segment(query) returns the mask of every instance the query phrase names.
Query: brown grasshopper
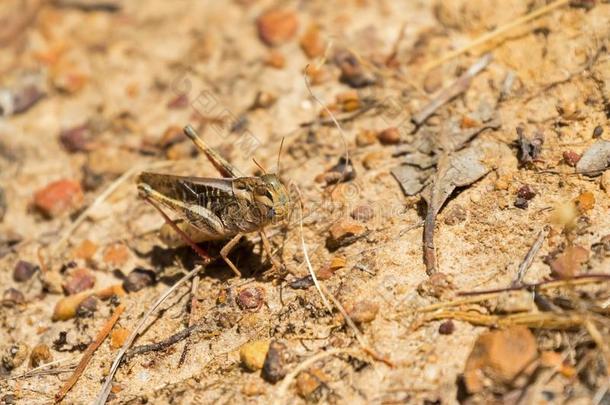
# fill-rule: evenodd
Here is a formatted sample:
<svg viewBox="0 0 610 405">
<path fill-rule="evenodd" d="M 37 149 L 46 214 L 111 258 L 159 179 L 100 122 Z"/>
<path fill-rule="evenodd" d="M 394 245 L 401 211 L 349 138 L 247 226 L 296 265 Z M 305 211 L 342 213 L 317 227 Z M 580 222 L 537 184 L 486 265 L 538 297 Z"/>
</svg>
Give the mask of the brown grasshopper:
<svg viewBox="0 0 610 405">
<path fill-rule="evenodd" d="M 187 243 L 193 246 L 193 239 L 197 242 L 231 239 L 220 251 L 220 255 L 238 277 L 242 275 L 227 255 L 244 234 L 258 231 L 266 251 L 275 267 L 279 267 L 271 254 L 270 246 L 264 232 L 264 227 L 282 221 L 288 217 L 291 207 L 289 195 L 278 174 L 266 174 L 256 177 L 245 176 L 205 143 L 191 126 L 187 125 L 184 129 L 185 134 L 208 159 L 224 178 L 187 177 L 147 172 L 141 173 L 138 179 L 138 189 L 142 197 L 154 203 L 158 203 L 168 208 L 184 221 L 177 228 L 182 238 L 188 238 Z"/>
</svg>

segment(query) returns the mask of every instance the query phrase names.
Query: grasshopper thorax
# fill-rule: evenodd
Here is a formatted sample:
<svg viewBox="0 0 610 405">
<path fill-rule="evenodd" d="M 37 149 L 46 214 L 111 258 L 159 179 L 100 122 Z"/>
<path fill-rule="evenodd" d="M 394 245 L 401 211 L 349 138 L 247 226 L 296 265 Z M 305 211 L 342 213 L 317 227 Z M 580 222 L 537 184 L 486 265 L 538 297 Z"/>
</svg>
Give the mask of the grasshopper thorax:
<svg viewBox="0 0 610 405">
<path fill-rule="evenodd" d="M 281 221 L 287 217 L 289 211 L 290 199 L 287 190 L 280 180 L 277 174 L 265 174 L 259 177 L 240 178 L 234 180 L 234 188 L 236 195 L 250 194 L 250 198 L 259 208 L 263 220 L 267 222 L 271 222 L 275 223 Z"/>
</svg>

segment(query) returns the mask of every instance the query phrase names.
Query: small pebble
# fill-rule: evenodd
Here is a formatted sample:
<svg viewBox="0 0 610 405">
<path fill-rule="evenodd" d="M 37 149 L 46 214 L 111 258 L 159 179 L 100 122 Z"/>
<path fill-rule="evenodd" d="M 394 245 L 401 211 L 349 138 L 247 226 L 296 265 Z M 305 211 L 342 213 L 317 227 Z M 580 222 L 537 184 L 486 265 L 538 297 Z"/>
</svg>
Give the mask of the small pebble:
<svg viewBox="0 0 610 405">
<path fill-rule="evenodd" d="M 523 209 L 527 208 L 530 200 L 536 196 L 536 192 L 528 185 L 522 185 L 517 192 L 517 197 L 514 203 L 515 207 Z"/>
<path fill-rule="evenodd" d="M 264 292 L 262 288 L 256 287 L 247 287 L 239 291 L 236 298 L 236 302 L 239 307 L 243 310 L 253 311 L 257 311 L 262 305 L 264 301 Z"/>
<path fill-rule="evenodd" d="M 375 131 L 369 130 L 361 130 L 356 136 L 355 142 L 358 147 L 363 147 L 375 144 L 377 141 L 377 135 Z"/>
<path fill-rule="evenodd" d="M 583 192 L 576 198 L 575 202 L 576 206 L 581 213 L 585 213 L 591 210 L 595 205 L 595 198 L 593 192 Z"/>
<path fill-rule="evenodd" d="M 91 139 L 91 133 L 88 124 L 84 123 L 61 131 L 59 139 L 63 147 L 70 153 L 84 152 L 88 151 Z"/>
<path fill-rule="evenodd" d="M 316 275 L 319 280 L 325 280 L 329 279 L 333 276 L 336 271 L 346 266 L 346 258 L 339 256 L 335 256 L 329 264 L 316 271 Z"/>
<path fill-rule="evenodd" d="M 72 211 L 80 206 L 84 199 L 84 195 L 80 185 L 78 182 L 66 179 L 53 182 L 42 189 L 36 192 L 34 196 L 34 206 L 48 218 L 56 217 L 65 213 Z"/>
<path fill-rule="evenodd" d="M 573 246 L 569 246 L 561 253 L 556 257 L 550 260 L 548 263 L 551 269 L 552 276 L 559 279 L 567 279 L 572 278 L 580 273 L 582 265 L 588 261 L 589 257 L 589 252 L 585 247 L 574 245 Z"/>
<path fill-rule="evenodd" d="M 252 371 L 257 371 L 263 368 L 265 360 L 270 344 L 268 340 L 256 340 L 258 341 L 249 342 L 241 346 L 240 351 L 240 360 L 242 364 L 247 370 Z"/>
<path fill-rule="evenodd" d="M 241 391 L 242 394 L 248 397 L 252 397 L 262 395 L 266 392 L 264 383 L 257 379 L 258 380 L 244 382 Z"/>
<path fill-rule="evenodd" d="M 309 59 L 312 59 L 323 55 L 325 50 L 326 46 L 320 34 L 320 31 L 317 25 L 311 24 L 300 39 L 299 43 L 303 51 Z"/>
<path fill-rule="evenodd" d="M 136 292 L 146 287 L 154 284 L 155 280 L 155 273 L 151 270 L 146 269 L 137 267 L 129 273 L 123 282 L 122 286 L 125 291 L 130 292 Z"/>
<path fill-rule="evenodd" d="M 296 13 L 290 10 L 278 9 L 271 9 L 259 16 L 256 23 L 260 39 L 268 46 L 277 46 L 287 42 L 293 38 L 297 31 L 298 27 L 298 19 Z"/>
<path fill-rule="evenodd" d="M 426 75 L 424 79 L 423 87 L 425 91 L 429 94 L 433 93 L 437 91 L 441 88 L 443 83 L 442 72 L 440 68 L 436 68 L 429 71 Z"/>
<path fill-rule="evenodd" d="M 564 161 L 568 166 L 575 167 L 581 157 L 581 155 L 573 151 L 565 151 L 562 156 Z"/>
<path fill-rule="evenodd" d="M 275 383 L 283 379 L 286 374 L 285 363 L 288 357 L 287 348 L 285 344 L 277 341 L 272 341 L 269 346 L 269 348 L 263 364 L 262 373 L 263 378 L 269 382 Z"/>
<path fill-rule="evenodd" d="M 73 252 L 74 259 L 81 259 L 89 261 L 91 260 L 97 251 L 98 247 L 95 243 L 87 239 L 86 239 L 77 246 Z"/>
<path fill-rule="evenodd" d="M 33 263 L 27 261 L 19 260 L 16 264 L 13 271 L 13 280 L 17 282 L 24 282 L 28 280 L 33 276 L 35 272 L 39 270 L 39 267 Z"/>
<path fill-rule="evenodd" d="M 455 329 L 455 324 L 450 320 L 443 322 L 439 327 L 439 333 L 443 335 L 449 335 L 453 333 Z"/>
<path fill-rule="evenodd" d="M 283 54 L 279 51 L 277 50 L 271 50 L 267 56 L 265 60 L 266 65 L 276 69 L 282 69 L 285 65 L 285 58 Z"/>
<path fill-rule="evenodd" d="M 52 321 L 62 321 L 70 319 L 75 317 L 77 313 L 77 310 L 82 301 L 87 298 L 88 294 L 89 293 L 84 292 L 77 294 L 68 296 L 61 299 L 56 303 L 52 317 Z"/>
<path fill-rule="evenodd" d="M 329 230 L 330 236 L 327 243 L 332 247 L 338 247 L 349 243 L 354 240 L 354 238 L 363 234 L 367 229 L 359 222 L 349 219 L 342 219 L 333 224 Z"/>
<path fill-rule="evenodd" d="M 592 136 L 594 137 L 592 138 L 600 138 L 604 131 L 602 127 L 598 125 L 594 128 Z"/>
<path fill-rule="evenodd" d="M 99 299 L 92 295 L 84 299 L 77 307 L 76 312 L 76 316 L 80 318 L 88 318 L 93 316 L 97 309 Z"/>
<path fill-rule="evenodd" d="M 377 136 L 380 142 L 385 145 L 394 145 L 400 143 L 401 139 L 400 131 L 396 127 L 392 127 L 384 130 L 380 132 Z"/>
<path fill-rule="evenodd" d="M 362 300 L 354 302 L 349 302 L 345 304 L 345 309 L 347 313 L 354 322 L 359 323 L 370 323 L 375 319 L 377 314 L 379 310 L 379 305 L 371 301 L 367 300 Z"/>
<path fill-rule="evenodd" d="M 2 305 L 6 307 L 13 307 L 19 305 L 25 304 L 25 298 L 22 292 L 14 288 L 9 288 L 4 291 L 2 298 Z"/>
<path fill-rule="evenodd" d="M 386 154 L 382 151 L 373 151 L 364 156 L 363 161 L 363 166 L 369 170 L 380 167 L 386 160 Z"/>
<path fill-rule="evenodd" d="M 1 359 L 2 365 L 5 369 L 9 371 L 14 369 L 20 366 L 27 358 L 29 347 L 24 343 L 19 342 L 13 344 L 6 348 L 4 352 Z"/>
<path fill-rule="evenodd" d="M 130 333 L 130 331 L 129 330 L 124 328 L 119 327 L 114 329 L 113 330 L 111 334 L 110 344 L 111 348 L 116 349 L 117 349 L 121 348 L 128 337 Z"/>
<path fill-rule="evenodd" d="M 354 219 L 358 221 L 366 222 L 374 217 L 375 213 L 374 209 L 368 205 L 359 205 L 351 211 L 350 216 Z"/>
<path fill-rule="evenodd" d="M 375 83 L 375 79 L 373 77 L 366 73 L 362 65 L 356 56 L 348 50 L 340 50 L 335 54 L 334 59 L 336 65 L 340 68 L 341 72 L 340 81 L 348 85 L 353 88 L 360 88 L 368 86 Z"/>
<path fill-rule="evenodd" d="M 459 205 L 455 205 L 448 211 L 444 218 L 444 223 L 451 226 L 458 224 L 465 221 L 467 217 L 467 213 L 463 206 Z"/>
<path fill-rule="evenodd" d="M 322 386 L 322 384 L 327 382 L 330 378 L 320 369 L 316 368 L 312 368 L 307 371 L 300 372 L 297 378 L 296 385 L 298 395 L 305 399 L 312 398 L 317 390 Z"/>
<path fill-rule="evenodd" d="M 482 199 L 482 195 L 481 193 L 477 191 L 472 191 L 474 192 L 470 193 L 470 201 L 476 204 L 480 203 L 481 199 Z"/>
<path fill-rule="evenodd" d="M 115 268 L 119 268 L 126 264 L 129 259 L 130 255 L 129 250 L 125 244 L 121 243 L 117 243 L 109 246 L 105 249 L 103 256 L 103 261 L 108 265 Z"/>
<path fill-rule="evenodd" d="M 63 291 L 63 278 L 61 274 L 57 271 L 47 271 L 40 274 L 40 278 L 43 286 L 43 290 L 50 293 L 55 294 L 61 294 Z"/>
<path fill-rule="evenodd" d="M 45 344 L 37 344 L 32 350 L 30 357 L 30 366 L 35 368 L 43 364 L 50 363 L 53 359 L 53 357 L 48 346 Z"/>
<path fill-rule="evenodd" d="M 484 333 L 478 337 L 466 363 L 463 376 L 466 389 L 470 393 L 480 392 L 492 383 L 494 387 L 512 383 L 518 375 L 527 374 L 526 368 L 537 358 L 538 354 L 536 339 L 529 329 L 523 326 L 510 326 L 504 329 L 489 331 Z"/>
<path fill-rule="evenodd" d="M 320 180 L 324 181 L 327 185 L 332 184 L 343 182 L 347 182 L 353 180 L 356 176 L 356 172 L 351 160 L 346 163 L 345 157 L 340 157 L 338 163 L 336 164 L 321 175 Z"/>
<path fill-rule="evenodd" d="M 92 288 L 95 284 L 96 279 L 92 272 L 87 269 L 83 268 L 78 268 L 71 271 L 66 281 L 63 285 L 63 289 L 66 295 L 73 295 L 86 290 Z"/>
</svg>

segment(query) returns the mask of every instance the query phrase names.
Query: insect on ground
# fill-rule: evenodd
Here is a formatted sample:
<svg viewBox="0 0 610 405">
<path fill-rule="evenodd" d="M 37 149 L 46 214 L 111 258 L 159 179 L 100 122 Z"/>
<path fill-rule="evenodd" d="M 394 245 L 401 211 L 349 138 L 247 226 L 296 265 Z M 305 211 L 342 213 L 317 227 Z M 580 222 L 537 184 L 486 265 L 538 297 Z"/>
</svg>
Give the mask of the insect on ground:
<svg viewBox="0 0 610 405">
<path fill-rule="evenodd" d="M 291 210 L 291 202 L 287 189 L 281 181 L 278 173 L 265 173 L 260 176 L 246 176 L 228 162 L 202 140 L 191 126 L 187 125 L 184 129 L 185 134 L 207 158 L 214 166 L 223 178 L 215 178 L 180 176 L 148 172 L 141 173 L 138 179 L 138 188 L 140 195 L 159 210 L 172 229 L 205 260 L 211 259 L 207 254 L 197 247 L 196 243 L 206 241 L 229 240 L 219 254 L 238 277 L 242 274 L 227 256 L 234 247 L 245 233 L 259 232 L 265 250 L 275 268 L 281 267 L 272 256 L 269 242 L 264 232 L 266 226 L 278 223 L 288 218 Z M 173 222 L 164 214 L 159 205 L 164 206 L 179 217 L 179 221 Z"/>
</svg>

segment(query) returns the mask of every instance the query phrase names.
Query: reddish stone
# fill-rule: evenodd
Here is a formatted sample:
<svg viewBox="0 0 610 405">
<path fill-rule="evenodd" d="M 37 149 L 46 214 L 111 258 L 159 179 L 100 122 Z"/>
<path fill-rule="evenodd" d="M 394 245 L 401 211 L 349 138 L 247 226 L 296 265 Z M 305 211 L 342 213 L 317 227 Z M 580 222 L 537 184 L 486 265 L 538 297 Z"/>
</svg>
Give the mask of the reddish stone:
<svg viewBox="0 0 610 405">
<path fill-rule="evenodd" d="M 79 183 L 72 180 L 63 179 L 51 183 L 42 189 L 36 192 L 34 196 L 34 206 L 48 217 L 55 217 L 67 212 L 71 211 L 80 206 L 83 201 L 84 197 L 82 189 Z"/>
</svg>

